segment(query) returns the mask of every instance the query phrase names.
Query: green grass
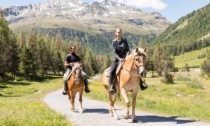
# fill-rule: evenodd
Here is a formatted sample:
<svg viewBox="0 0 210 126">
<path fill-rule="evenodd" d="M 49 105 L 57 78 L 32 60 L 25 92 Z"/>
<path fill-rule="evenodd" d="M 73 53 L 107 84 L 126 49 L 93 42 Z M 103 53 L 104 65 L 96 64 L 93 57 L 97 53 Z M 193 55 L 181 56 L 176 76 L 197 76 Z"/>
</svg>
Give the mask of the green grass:
<svg viewBox="0 0 210 126">
<path fill-rule="evenodd" d="M 190 81 L 191 79 L 187 77 L 179 75 L 178 75 L 176 79 L 178 81 Z"/>
<path fill-rule="evenodd" d="M 198 80 L 192 79 L 190 78 L 192 77 L 193 79 L 193 76 L 190 77 L 182 77 L 186 79 L 180 80 L 175 80 L 174 84 L 171 85 L 162 83 L 161 80 L 163 78 L 145 78 L 147 83 L 149 86 L 148 90 L 143 91 L 139 91 L 136 105 L 137 109 L 141 111 L 147 111 L 163 115 L 186 117 L 195 120 L 200 120 L 208 122 L 210 122 L 210 87 L 209 89 L 210 81 L 208 80 L 203 78 Z M 85 94 L 86 96 L 90 98 L 108 102 L 108 98 L 106 96 L 104 87 L 102 85 L 100 79 L 99 81 L 95 81 L 91 82 L 90 87 L 92 90 L 90 94 Z M 117 104 L 124 105 L 125 107 L 125 103 L 123 98 L 121 95 L 121 101 L 117 100 Z M 177 74 L 175 75 L 179 76 L 181 75 Z M 183 81 L 183 80 L 187 80 L 188 81 Z"/>
<path fill-rule="evenodd" d="M 42 101 L 43 97 L 47 95 L 50 92 L 62 87 L 62 81 L 59 76 L 59 78 L 50 80 L 46 79 L 45 81 L 39 82 L 26 82 L 28 81 L 22 82 L 0 82 L 0 125 L 3 126 L 46 126 L 44 125 L 51 126 L 67 126 L 67 125 L 71 126 L 72 124 L 68 123 L 70 122 L 65 119 L 65 117 L 60 114 L 58 114 L 49 109 L 47 105 Z"/>
<path fill-rule="evenodd" d="M 206 61 L 206 58 L 202 58 L 198 59 L 198 55 L 199 56 L 203 54 L 205 54 L 207 49 L 210 50 L 210 47 L 205 47 L 207 48 L 203 48 L 199 50 L 188 52 L 178 56 L 175 56 L 175 66 L 179 68 L 181 68 L 185 66 L 185 64 L 187 64 L 191 67 L 195 67 L 199 68 L 199 67 L 204 61 L 205 59 Z"/>
</svg>

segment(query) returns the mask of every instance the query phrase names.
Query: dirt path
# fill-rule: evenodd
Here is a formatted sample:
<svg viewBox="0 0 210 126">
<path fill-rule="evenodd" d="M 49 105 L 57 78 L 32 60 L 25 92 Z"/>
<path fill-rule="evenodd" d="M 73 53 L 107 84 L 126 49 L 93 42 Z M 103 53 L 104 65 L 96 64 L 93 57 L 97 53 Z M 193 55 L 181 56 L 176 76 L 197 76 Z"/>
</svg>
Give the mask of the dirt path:
<svg viewBox="0 0 210 126">
<path fill-rule="evenodd" d="M 79 104 L 78 97 L 76 97 L 75 107 L 76 111 L 71 111 L 70 107 L 70 103 L 68 100 L 67 96 L 62 95 L 62 89 L 60 89 L 47 95 L 43 100 L 50 108 L 57 112 L 62 114 L 63 115 L 76 126 L 140 126 L 138 125 L 145 126 L 175 126 L 179 125 L 190 126 L 210 126 L 210 124 L 202 122 L 197 122 L 186 119 L 180 118 L 166 117 L 148 113 L 136 111 L 136 115 L 139 122 L 137 123 L 131 123 L 131 119 L 125 120 L 123 117 L 125 110 L 123 107 L 119 106 L 115 106 L 116 110 L 117 113 L 121 120 L 117 120 L 110 116 L 108 108 L 109 108 L 109 104 L 94 100 L 86 99 L 88 98 L 83 98 L 83 105 L 84 113 L 82 114 L 79 113 Z"/>
</svg>

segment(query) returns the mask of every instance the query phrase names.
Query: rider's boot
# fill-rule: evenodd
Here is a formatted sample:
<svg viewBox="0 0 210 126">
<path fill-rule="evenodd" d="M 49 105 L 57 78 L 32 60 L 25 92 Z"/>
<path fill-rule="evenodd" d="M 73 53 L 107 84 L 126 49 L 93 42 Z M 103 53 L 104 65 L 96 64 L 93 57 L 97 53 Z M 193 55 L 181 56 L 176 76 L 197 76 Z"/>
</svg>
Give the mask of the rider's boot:
<svg viewBox="0 0 210 126">
<path fill-rule="evenodd" d="M 88 81 L 85 79 L 84 78 L 85 90 L 84 88 L 85 93 L 89 93 L 90 91 L 89 87 L 88 86 Z"/>
<path fill-rule="evenodd" d="M 64 89 L 62 93 L 64 95 L 68 94 L 67 93 L 68 87 L 67 86 L 68 80 L 64 80 Z"/>
<path fill-rule="evenodd" d="M 142 81 L 144 80 L 140 79 L 140 89 L 143 90 L 147 89 L 149 87 Z"/>
<path fill-rule="evenodd" d="M 110 76 L 110 80 L 109 85 L 110 83 L 109 93 L 112 95 L 116 93 L 116 91 L 114 83 L 115 83 L 114 80 L 114 76 Z"/>
</svg>

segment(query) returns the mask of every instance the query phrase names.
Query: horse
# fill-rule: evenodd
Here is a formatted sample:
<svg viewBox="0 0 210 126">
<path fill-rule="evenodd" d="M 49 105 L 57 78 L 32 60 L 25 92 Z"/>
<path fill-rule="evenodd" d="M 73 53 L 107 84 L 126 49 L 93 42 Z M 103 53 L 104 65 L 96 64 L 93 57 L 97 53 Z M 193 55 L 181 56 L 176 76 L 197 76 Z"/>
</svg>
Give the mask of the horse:
<svg viewBox="0 0 210 126">
<path fill-rule="evenodd" d="M 146 52 L 146 48 L 142 49 L 143 48 L 135 48 L 132 53 L 125 58 L 123 63 L 115 79 L 115 84 L 116 90 L 117 92 L 113 95 L 112 96 L 109 92 L 109 78 L 110 68 L 107 68 L 103 73 L 101 77 L 102 83 L 106 90 L 106 93 L 108 97 L 110 104 L 110 113 L 113 118 L 113 115 L 116 119 L 120 119 L 115 111 L 114 106 L 117 96 L 120 98 L 120 94 L 122 95 L 126 103 L 126 112 L 124 116 L 125 120 L 129 118 L 129 110 L 130 102 L 128 98 L 128 92 L 131 92 L 132 94 L 132 122 L 138 122 L 138 120 L 136 118 L 135 111 L 136 101 L 136 97 L 137 97 L 140 80 L 141 74 L 145 72 L 145 64 L 147 56 Z"/>
<path fill-rule="evenodd" d="M 80 113 L 83 113 L 82 102 L 82 98 L 84 86 L 84 79 L 82 75 L 82 69 L 81 64 L 77 63 L 73 63 L 72 66 L 72 70 L 70 78 L 68 80 L 68 88 L 67 95 L 68 93 L 68 98 L 71 104 L 71 110 L 75 110 L 74 101 L 75 103 L 75 96 L 77 92 L 79 92 L 79 96 L 80 108 Z"/>
</svg>

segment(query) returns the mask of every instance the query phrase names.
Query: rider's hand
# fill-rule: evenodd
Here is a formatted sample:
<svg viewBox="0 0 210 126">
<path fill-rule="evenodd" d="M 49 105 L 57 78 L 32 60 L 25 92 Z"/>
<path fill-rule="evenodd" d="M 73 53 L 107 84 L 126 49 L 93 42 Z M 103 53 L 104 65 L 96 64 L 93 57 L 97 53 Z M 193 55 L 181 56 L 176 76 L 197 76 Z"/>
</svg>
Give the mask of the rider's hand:
<svg viewBox="0 0 210 126">
<path fill-rule="evenodd" d="M 74 63 L 69 63 L 69 66 L 72 66 L 73 64 Z"/>
<path fill-rule="evenodd" d="M 124 60 L 124 58 L 122 58 L 121 57 L 120 62 L 123 62 Z"/>
</svg>

